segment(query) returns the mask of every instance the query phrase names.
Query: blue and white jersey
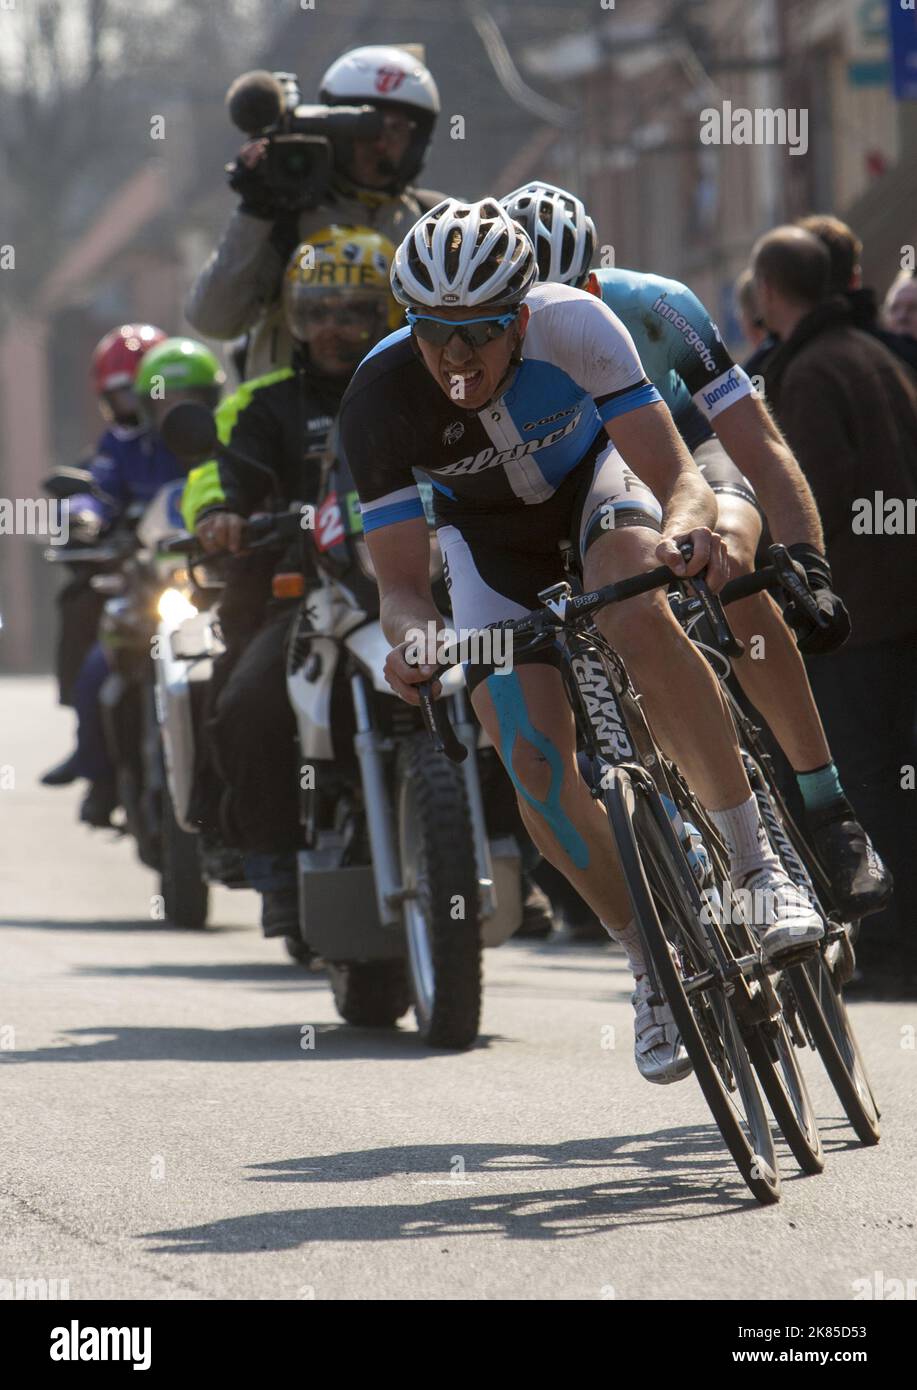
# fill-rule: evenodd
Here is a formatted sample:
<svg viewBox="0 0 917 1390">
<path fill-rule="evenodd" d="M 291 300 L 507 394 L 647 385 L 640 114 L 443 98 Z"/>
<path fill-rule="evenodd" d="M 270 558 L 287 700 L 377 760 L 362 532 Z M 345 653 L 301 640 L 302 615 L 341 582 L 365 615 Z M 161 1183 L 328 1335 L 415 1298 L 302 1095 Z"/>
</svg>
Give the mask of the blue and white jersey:
<svg viewBox="0 0 917 1390">
<path fill-rule="evenodd" d="M 594 271 L 603 301 L 626 325 L 648 376 L 668 406 L 686 442 L 691 449 L 713 434 L 709 424 L 720 412 L 752 392 L 751 381 L 742 368 L 734 363 L 723 343 L 716 325 L 699 299 L 685 284 L 648 273 L 614 268 Z"/>
<path fill-rule="evenodd" d="M 346 391 L 339 420 L 340 444 L 359 493 L 366 532 L 425 514 L 413 470 L 420 469 L 433 483 L 437 518 L 459 511 L 509 512 L 546 501 L 593 448 L 598 437 L 605 443 L 604 423 L 660 399 L 660 394 L 648 380 L 631 335 L 612 311 L 596 296 L 561 285 L 538 285 L 525 300 L 531 314 L 522 345 L 522 360 L 500 397 L 481 410 L 466 410 L 449 398 L 424 365 L 406 327 L 387 337 L 362 361 Z"/>
<path fill-rule="evenodd" d="M 165 484 L 184 476 L 187 470 L 164 445 L 157 435 L 145 427 L 126 427 L 113 425 L 102 434 L 88 468 L 94 481 L 113 500 L 109 504 L 89 494 L 80 494 L 70 499 L 69 505 L 72 511 L 93 511 L 107 525 L 135 501 L 146 502 L 151 500 Z"/>
</svg>

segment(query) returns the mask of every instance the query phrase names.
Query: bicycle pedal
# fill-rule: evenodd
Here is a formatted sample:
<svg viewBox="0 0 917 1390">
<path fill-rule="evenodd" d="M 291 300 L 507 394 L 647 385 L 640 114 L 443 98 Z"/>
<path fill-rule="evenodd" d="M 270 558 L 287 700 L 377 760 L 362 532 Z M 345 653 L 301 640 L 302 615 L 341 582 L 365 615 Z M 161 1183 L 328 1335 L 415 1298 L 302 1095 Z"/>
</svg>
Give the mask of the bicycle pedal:
<svg viewBox="0 0 917 1390">
<path fill-rule="evenodd" d="M 769 959 L 764 958 L 763 962 L 768 972 L 780 972 L 786 969 L 791 968 L 812 958 L 819 950 L 820 942 L 816 941 L 791 947 Z"/>
</svg>

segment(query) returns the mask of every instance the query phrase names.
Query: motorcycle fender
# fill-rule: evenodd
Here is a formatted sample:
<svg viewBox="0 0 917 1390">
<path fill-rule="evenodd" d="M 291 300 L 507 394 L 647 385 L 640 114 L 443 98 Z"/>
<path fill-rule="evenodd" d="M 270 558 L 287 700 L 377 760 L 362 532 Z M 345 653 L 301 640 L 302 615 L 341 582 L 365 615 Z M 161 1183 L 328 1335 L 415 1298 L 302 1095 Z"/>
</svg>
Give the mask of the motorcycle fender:
<svg viewBox="0 0 917 1390">
<path fill-rule="evenodd" d="M 158 630 L 160 658 L 154 663 L 156 713 L 161 733 L 168 786 L 177 821 L 184 830 L 195 834 L 198 828 L 186 820 L 191 797 L 195 762 L 195 736 L 192 701 L 192 685 L 208 681 L 212 673 L 212 660 L 206 656 L 195 659 L 175 657 L 171 635 L 163 623 Z"/>
<path fill-rule="evenodd" d="M 346 638 L 345 645 L 372 681 L 375 690 L 386 695 L 393 695 L 392 689 L 384 677 L 384 667 L 391 645 L 382 630 L 380 623 L 376 621 L 361 626 Z M 460 664 L 449 668 L 440 678 L 444 695 L 451 695 L 464 686 L 464 673 Z"/>
<path fill-rule="evenodd" d="M 304 761 L 334 758 L 331 724 L 331 702 L 333 682 L 339 654 L 337 643 L 320 637 L 312 637 L 309 648 L 309 658 L 292 674 L 287 674 L 287 687 L 288 697 L 296 718 L 301 752 Z M 317 664 L 318 668 L 313 679 L 307 679 L 306 672 Z"/>
<path fill-rule="evenodd" d="M 378 620 L 361 626 L 347 636 L 344 644 L 366 673 L 376 691 L 390 696 L 394 694 L 384 675 L 385 662 L 392 645 L 385 636 Z"/>
</svg>

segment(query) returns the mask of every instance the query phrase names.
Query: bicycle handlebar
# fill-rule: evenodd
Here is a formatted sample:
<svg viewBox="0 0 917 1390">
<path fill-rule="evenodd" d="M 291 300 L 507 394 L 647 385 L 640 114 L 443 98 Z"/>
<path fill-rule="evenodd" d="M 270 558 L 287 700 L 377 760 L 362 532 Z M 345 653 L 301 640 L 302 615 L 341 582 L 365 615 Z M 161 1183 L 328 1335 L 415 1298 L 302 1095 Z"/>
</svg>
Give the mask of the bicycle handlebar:
<svg viewBox="0 0 917 1390">
<path fill-rule="evenodd" d="M 242 532 L 242 543 L 245 550 L 267 548 L 275 544 L 285 543 L 299 536 L 302 526 L 300 513 L 295 512 L 257 514 L 247 520 Z M 160 548 L 167 553 L 193 555 L 195 563 L 232 557 L 234 553 L 226 550 L 206 551 L 194 533 L 185 533 L 165 542 Z"/>
<path fill-rule="evenodd" d="M 804 568 L 793 559 L 784 545 L 775 544 L 767 548 L 772 564 L 727 582 L 719 596 L 724 606 L 760 592 L 769 587 L 776 581 L 797 606 L 817 627 L 822 629 L 828 626 L 829 619 L 819 608 L 809 586 Z"/>
<path fill-rule="evenodd" d="M 589 593 L 565 599 L 562 604 L 549 599 L 547 608 L 533 611 L 526 618 L 489 625 L 512 631 L 516 637 L 532 637 L 522 652 L 530 652 L 552 641 L 556 631 L 581 621 L 604 606 L 644 594 L 674 582 L 685 582 L 691 585 L 710 623 L 716 646 L 728 656 L 741 656 L 745 649 L 731 631 L 724 610 L 725 605 L 762 591 L 776 580 L 805 613 L 821 628 L 827 623 L 810 590 L 804 569 L 793 560 L 784 546 L 774 545 L 769 548 L 772 565 L 728 582 L 718 596 L 711 592 L 702 574 L 685 580 L 665 566 L 659 566 L 649 572 L 610 584 Z M 468 753 L 454 733 L 445 707 L 432 699 L 432 686 L 443 672 L 467 657 L 461 656 L 478 634 L 472 634 L 456 644 L 449 654 L 452 658 L 436 665 L 432 678 L 417 685 L 424 722 L 437 752 L 442 752 L 454 762 L 462 762 Z M 686 559 L 690 558 L 690 543 L 684 543 L 681 548 Z"/>
<path fill-rule="evenodd" d="M 571 623 L 570 613 L 577 624 L 597 610 L 611 603 L 623 601 L 668 585 L 679 578 L 666 566 L 659 566 L 652 571 L 604 586 L 597 591 L 564 599 L 563 604 L 535 611 L 525 618 L 490 625 L 491 629 L 511 630 L 515 636 L 530 636 L 532 640 L 521 650 L 530 652 L 553 641 L 554 633 Z M 430 679 L 416 685 L 423 719 L 436 751 L 443 752 L 452 762 L 463 762 L 468 750 L 458 739 L 452 727 L 446 706 L 433 699 L 432 688 L 439 676 L 460 661 L 468 659 L 469 645 L 477 639 L 476 633 L 463 638 L 450 650 L 447 660 L 437 664 Z"/>
</svg>

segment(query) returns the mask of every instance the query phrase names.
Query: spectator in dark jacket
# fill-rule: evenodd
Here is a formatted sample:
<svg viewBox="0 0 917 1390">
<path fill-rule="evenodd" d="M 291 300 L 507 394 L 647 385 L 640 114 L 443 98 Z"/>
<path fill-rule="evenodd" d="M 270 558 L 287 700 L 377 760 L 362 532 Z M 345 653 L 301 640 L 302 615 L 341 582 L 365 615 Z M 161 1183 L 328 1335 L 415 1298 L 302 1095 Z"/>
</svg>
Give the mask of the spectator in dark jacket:
<svg viewBox="0 0 917 1390">
<path fill-rule="evenodd" d="M 781 341 L 764 368 L 767 399 L 813 491 L 821 513 L 827 553 L 836 589 L 848 606 L 853 624 L 851 639 L 839 652 L 807 661 L 810 679 L 841 776 L 865 825 L 896 880 L 896 905 L 869 923 L 860 938 L 860 962 L 894 976 L 914 970 L 917 905 L 917 790 L 909 790 L 917 760 L 917 607 L 914 590 L 917 556 L 914 516 L 917 496 L 917 388 L 906 368 L 872 335 L 856 326 L 849 299 L 830 294 L 831 262 L 825 244 L 802 227 L 779 227 L 759 240 L 753 251 L 754 284 L 762 316 Z"/>
<path fill-rule="evenodd" d="M 861 265 L 862 243 L 849 226 L 836 217 L 826 214 L 814 214 L 798 219 L 796 224 L 818 237 L 827 248 L 831 263 L 829 287 L 831 293 L 843 295 L 850 305 L 852 325 L 873 335 L 917 373 L 917 338 L 898 328 L 890 332 L 890 325 L 880 320 L 877 296 L 875 290 L 863 286 Z"/>
</svg>

